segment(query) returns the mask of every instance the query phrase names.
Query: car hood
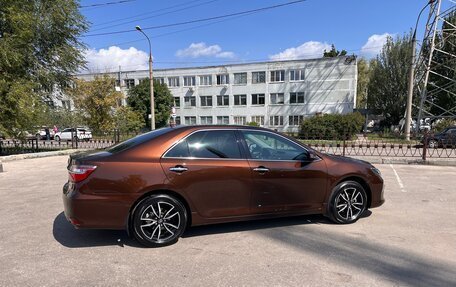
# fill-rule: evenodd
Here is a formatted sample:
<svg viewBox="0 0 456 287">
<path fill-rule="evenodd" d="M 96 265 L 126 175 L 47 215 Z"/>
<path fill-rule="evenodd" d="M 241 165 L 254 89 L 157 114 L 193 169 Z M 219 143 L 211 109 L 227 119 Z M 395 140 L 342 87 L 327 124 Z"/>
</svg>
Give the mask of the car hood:
<svg viewBox="0 0 456 287">
<path fill-rule="evenodd" d="M 354 163 L 362 164 L 372 166 L 372 164 L 367 161 L 362 160 L 349 157 L 338 155 L 324 155 L 332 160 L 333 160 L 341 162 Z"/>
</svg>

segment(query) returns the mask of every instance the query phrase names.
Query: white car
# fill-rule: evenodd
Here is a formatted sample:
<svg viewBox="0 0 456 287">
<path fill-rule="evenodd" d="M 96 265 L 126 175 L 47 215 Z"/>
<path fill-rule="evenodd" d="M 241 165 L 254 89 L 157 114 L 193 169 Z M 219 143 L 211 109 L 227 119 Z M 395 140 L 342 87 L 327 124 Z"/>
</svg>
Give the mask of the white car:
<svg viewBox="0 0 456 287">
<path fill-rule="evenodd" d="M 72 136 L 73 138 L 74 139 L 81 140 L 85 140 L 87 141 L 92 139 L 92 136 L 91 131 L 85 128 L 67 128 L 59 132 L 58 132 L 54 135 L 54 139 L 58 141 L 65 140 L 72 140 Z"/>
</svg>

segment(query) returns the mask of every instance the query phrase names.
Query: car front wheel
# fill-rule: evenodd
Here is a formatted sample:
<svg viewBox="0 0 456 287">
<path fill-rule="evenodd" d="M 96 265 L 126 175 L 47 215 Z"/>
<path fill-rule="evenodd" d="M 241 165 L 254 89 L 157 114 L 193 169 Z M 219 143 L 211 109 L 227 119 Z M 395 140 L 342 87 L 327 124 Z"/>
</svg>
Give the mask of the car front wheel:
<svg viewBox="0 0 456 287">
<path fill-rule="evenodd" d="M 61 141 L 60 136 L 55 136 L 55 140 L 58 141 L 60 141 L 60 139 Z"/>
<path fill-rule="evenodd" d="M 146 198 L 139 203 L 134 210 L 132 218 L 132 230 L 135 237 L 141 244 L 150 247 L 161 247 L 175 243 L 185 230 L 187 223 L 187 215 L 185 207 L 180 201 L 173 197 L 165 194 L 156 194 Z"/>
<path fill-rule="evenodd" d="M 364 189 L 358 182 L 352 181 L 346 181 L 339 184 L 334 188 L 329 204 L 329 208 L 328 213 L 331 220 L 337 223 L 346 224 L 352 223 L 356 222 L 363 213 L 367 208 L 367 197 L 366 193 Z"/>
</svg>

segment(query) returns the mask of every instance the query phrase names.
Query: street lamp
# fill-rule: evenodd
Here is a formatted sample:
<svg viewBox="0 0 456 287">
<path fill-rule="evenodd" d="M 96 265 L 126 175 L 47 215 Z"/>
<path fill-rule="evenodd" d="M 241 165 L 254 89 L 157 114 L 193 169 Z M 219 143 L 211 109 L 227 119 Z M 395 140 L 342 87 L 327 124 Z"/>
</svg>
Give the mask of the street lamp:
<svg viewBox="0 0 456 287">
<path fill-rule="evenodd" d="M 136 26 L 135 28 L 140 32 L 147 38 L 149 45 L 149 69 L 150 89 L 150 93 L 151 121 L 151 130 L 155 130 L 155 118 L 154 99 L 153 80 L 152 60 L 151 43 L 149 38 L 143 31 L 140 26 Z"/>
<path fill-rule="evenodd" d="M 427 7 L 436 0 L 430 0 L 422 9 L 419 14 L 416 23 L 412 38 L 412 55 L 409 72 L 408 94 L 407 95 L 406 115 L 405 124 L 405 132 L 406 140 L 410 140 L 410 128 L 412 108 L 413 95 L 414 79 L 414 69 L 416 54 L 416 35 L 418 23 L 422 13 Z M 419 126 L 419 123 L 416 124 Z"/>
</svg>

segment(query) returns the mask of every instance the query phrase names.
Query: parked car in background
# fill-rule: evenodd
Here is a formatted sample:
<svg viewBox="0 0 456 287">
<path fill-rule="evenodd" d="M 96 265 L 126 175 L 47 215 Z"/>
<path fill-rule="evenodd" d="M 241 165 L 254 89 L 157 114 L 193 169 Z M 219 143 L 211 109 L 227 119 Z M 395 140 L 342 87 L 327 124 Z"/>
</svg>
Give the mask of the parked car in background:
<svg viewBox="0 0 456 287">
<path fill-rule="evenodd" d="M 43 126 L 41 127 L 37 127 L 37 130 L 35 134 L 35 138 L 39 140 L 43 140 L 47 139 L 46 134 L 46 129 L 50 130 L 49 131 L 49 135 L 50 139 L 54 139 L 55 134 L 52 128 Z"/>
<path fill-rule="evenodd" d="M 77 228 L 97 228 L 126 229 L 142 244 L 155 247 L 172 244 L 178 240 L 188 226 L 306 214 L 324 214 L 336 223 L 345 224 L 356 222 L 367 209 L 383 205 L 383 180 L 379 170 L 367 162 L 350 158 L 319 153 L 298 141 L 267 129 L 247 126 L 179 126 L 155 130 L 135 137 L 102 151 L 71 155 L 68 162 L 69 178 L 63 189 L 63 199 L 66 218 Z"/>
<path fill-rule="evenodd" d="M 91 131 L 86 128 L 80 127 L 76 128 L 67 128 L 55 134 L 54 139 L 58 141 L 65 140 L 73 140 L 71 139 L 78 140 L 83 140 L 87 141 L 92 139 L 92 135 Z"/>
<path fill-rule="evenodd" d="M 425 137 L 427 141 L 427 145 L 429 148 L 446 147 L 455 147 L 456 145 L 456 126 L 452 126 L 444 129 L 443 131 L 436 134 L 431 134 L 426 137 Z M 422 143 L 424 144 L 424 137 Z"/>
</svg>

